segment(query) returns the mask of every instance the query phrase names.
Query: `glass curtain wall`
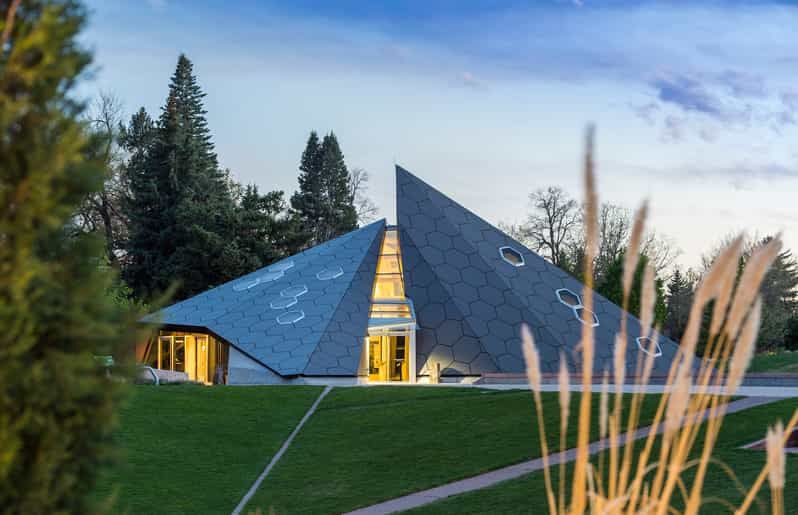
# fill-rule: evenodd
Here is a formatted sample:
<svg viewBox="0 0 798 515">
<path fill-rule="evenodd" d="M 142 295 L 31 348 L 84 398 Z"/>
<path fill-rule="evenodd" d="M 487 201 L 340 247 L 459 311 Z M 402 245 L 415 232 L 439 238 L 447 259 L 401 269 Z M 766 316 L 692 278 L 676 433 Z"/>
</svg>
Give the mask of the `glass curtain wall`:
<svg viewBox="0 0 798 515">
<path fill-rule="evenodd" d="M 168 331 L 160 331 L 158 336 L 153 339 L 148 346 L 144 359 L 145 364 L 157 369 L 185 372 L 190 380 L 210 384 L 225 384 L 227 376 L 228 346 L 224 343 L 206 334 Z"/>
</svg>

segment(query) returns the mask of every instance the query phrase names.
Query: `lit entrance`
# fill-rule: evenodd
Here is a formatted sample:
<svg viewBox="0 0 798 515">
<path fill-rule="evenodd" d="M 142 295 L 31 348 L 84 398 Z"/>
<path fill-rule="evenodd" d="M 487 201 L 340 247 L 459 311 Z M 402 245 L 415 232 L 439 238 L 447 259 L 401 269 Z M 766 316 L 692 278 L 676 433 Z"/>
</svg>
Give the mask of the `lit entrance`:
<svg viewBox="0 0 798 515">
<path fill-rule="evenodd" d="M 369 329 L 366 344 L 369 381 L 390 382 L 401 381 L 414 383 L 416 379 L 415 336 L 416 323 L 412 302 L 405 297 L 398 229 L 388 227 L 385 232 L 377 264 L 369 317 Z"/>
<path fill-rule="evenodd" d="M 370 336 L 368 340 L 369 350 L 369 381 L 409 381 L 409 339 L 407 335 L 400 335 L 382 335 Z"/>
<path fill-rule="evenodd" d="M 156 369 L 185 372 L 189 380 L 210 384 L 224 384 L 227 365 L 227 346 L 209 335 L 199 333 L 163 332 L 151 341 L 144 355 L 144 363 Z"/>
</svg>

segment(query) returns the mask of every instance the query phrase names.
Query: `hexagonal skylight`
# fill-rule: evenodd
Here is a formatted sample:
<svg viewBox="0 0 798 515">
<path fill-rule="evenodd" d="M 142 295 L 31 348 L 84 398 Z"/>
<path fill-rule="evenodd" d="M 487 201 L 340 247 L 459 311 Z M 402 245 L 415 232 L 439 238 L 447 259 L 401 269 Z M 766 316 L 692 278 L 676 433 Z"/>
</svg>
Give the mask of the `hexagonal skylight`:
<svg viewBox="0 0 798 515">
<path fill-rule="evenodd" d="M 268 267 L 269 272 L 284 272 L 294 267 L 295 265 L 294 260 L 289 260 L 285 261 L 282 261 L 274 264 Z"/>
<path fill-rule="evenodd" d="M 298 297 L 306 293 L 307 293 L 308 289 L 306 285 L 297 285 L 295 286 L 291 286 L 284 289 L 279 293 L 283 297 Z"/>
<path fill-rule="evenodd" d="M 277 322 L 282 325 L 286 325 L 293 324 L 301 320 L 305 317 L 305 313 L 300 310 L 298 311 L 289 311 L 281 314 L 276 317 Z"/>
<path fill-rule="evenodd" d="M 265 283 L 277 280 L 281 278 L 285 275 L 283 271 L 268 271 L 260 276 L 260 280 Z"/>
<path fill-rule="evenodd" d="M 581 306 L 574 307 L 573 310 L 574 314 L 580 322 L 584 324 L 583 315 L 583 311 L 587 311 L 592 317 L 593 322 L 591 323 L 592 327 L 596 327 L 599 326 L 599 322 L 598 318 L 595 313 L 580 305 Z"/>
<path fill-rule="evenodd" d="M 285 309 L 294 305 L 298 303 L 298 299 L 295 297 L 281 297 L 281 298 L 274 300 L 270 302 L 270 307 L 273 309 Z"/>
<path fill-rule="evenodd" d="M 324 281 L 334 279 L 343 275 L 343 269 L 339 266 L 337 267 L 332 267 L 326 268 L 320 271 L 316 275 L 317 279 Z"/>
<path fill-rule="evenodd" d="M 513 248 L 508 246 L 504 246 L 499 248 L 499 252 L 502 259 L 508 263 L 516 267 L 524 266 L 525 263 L 523 255 L 520 252 Z"/>
<path fill-rule="evenodd" d="M 662 350 L 659 344 L 659 342 L 655 342 L 655 347 L 654 352 L 655 353 L 651 354 L 650 350 L 652 339 L 648 337 L 637 337 L 636 342 L 639 349 L 646 354 L 651 355 L 656 358 L 662 355 Z"/>
<path fill-rule="evenodd" d="M 261 282 L 259 278 L 247 278 L 236 282 L 233 286 L 233 291 L 242 291 L 247 290 L 257 285 Z"/>
<path fill-rule="evenodd" d="M 573 308 L 578 307 L 582 305 L 581 299 L 579 295 L 566 288 L 562 288 L 555 291 L 559 301 L 569 307 Z"/>
</svg>

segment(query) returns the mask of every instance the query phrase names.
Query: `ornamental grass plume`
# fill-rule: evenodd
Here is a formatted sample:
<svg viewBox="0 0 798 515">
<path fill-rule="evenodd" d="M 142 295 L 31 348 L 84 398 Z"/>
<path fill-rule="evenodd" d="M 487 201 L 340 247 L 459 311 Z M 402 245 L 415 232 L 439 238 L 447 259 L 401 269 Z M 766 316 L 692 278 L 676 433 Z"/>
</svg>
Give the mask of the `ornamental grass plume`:
<svg viewBox="0 0 798 515">
<path fill-rule="evenodd" d="M 768 476 L 771 489 L 772 511 L 773 515 L 780 515 L 784 513 L 784 507 L 783 494 L 785 479 L 785 470 L 784 427 L 780 421 L 775 426 L 768 429 L 766 439 L 766 443 Z"/>
<path fill-rule="evenodd" d="M 649 206 L 644 202 L 635 214 L 629 248 L 625 252 L 622 280 L 623 308 L 619 331 L 614 340 L 613 369 L 603 373 L 597 411 L 593 410 L 594 328 L 589 318 L 583 318 L 581 338 L 577 348 L 582 393 L 575 408 L 577 429 L 576 456 L 571 477 L 567 478 L 561 464 L 557 489 L 552 484 L 547 441 L 543 421 L 539 356 L 530 330 L 522 328 L 522 347 L 534 400 L 543 459 L 547 502 L 550 514 L 630 515 L 635 514 L 697 514 L 705 502 L 701 493 L 730 398 L 738 389 L 751 362 L 762 316 L 761 283 L 782 248 L 780 235 L 754 250 L 742 272 L 739 267 L 743 246 L 743 236 L 735 238 L 721 252 L 696 288 L 685 331 L 667 376 L 665 388 L 648 432 L 637 445 L 632 438 L 623 438 L 623 433 L 634 434 L 639 428 L 641 407 L 658 347 L 659 328 L 654 326 L 655 272 L 649 265 L 644 270 L 641 292 L 639 320 L 644 352 L 639 352 L 635 363 L 628 363 L 628 312 Z M 784 444 L 798 422 L 798 409 L 785 426 L 778 424 L 767 431 L 767 461 L 739 506 L 728 504 L 730 513 L 746 514 L 766 480 L 770 484 L 773 514 L 784 514 Z M 584 168 L 586 242 L 584 264 L 583 316 L 589 317 L 593 307 L 592 276 L 598 238 L 597 213 L 598 207 L 593 166 L 593 128 L 587 129 Z M 566 359 L 563 355 L 558 376 L 560 413 L 560 447 L 563 452 L 571 407 L 570 380 Z M 590 429 L 596 426 L 606 449 L 590 456 Z M 627 376 L 634 377 L 637 385 L 628 404 L 623 403 L 623 390 Z M 710 305 L 712 317 L 707 327 L 703 322 Z M 696 356 L 699 340 L 704 344 L 702 357 Z"/>
</svg>

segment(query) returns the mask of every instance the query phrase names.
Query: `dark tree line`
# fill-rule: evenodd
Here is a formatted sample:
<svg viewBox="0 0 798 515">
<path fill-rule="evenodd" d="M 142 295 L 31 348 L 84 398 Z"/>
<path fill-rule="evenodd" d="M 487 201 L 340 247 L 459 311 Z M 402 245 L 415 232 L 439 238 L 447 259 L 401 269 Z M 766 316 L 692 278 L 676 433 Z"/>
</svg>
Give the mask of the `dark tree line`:
<svg viewBox="0 0 798 515">
<path fill-rule="evenodd" d="M 105 165 L 106 178 L 102 189 L 86 199 L 74 218 L 78 230 L 103 234 L 108 262 L 119 267 L 124 284 L 136 299 L 148 301 L 171 289 L 174 300 L 189 297 L 273 262 L 285 256 L 346 233 L 374 217 L 376 209 L 365 194 L 368 176 L 363 170 L 348 171 L 337 137 L 331 132 L 321 139 L 312 131 L 299 165 L 298 188 L 287 203 L 283 190 L 260 192 L 257 186 L 239 184 L 219 164 L 204 107 L 204 96 L 188 57 L 181 55 L 169 85 L 166 100 L 157 119 L 142 108 L 123 124 L 118 103 L 109 95 L 102 95 L 87 120 L 97 143 L 90 151 Z"/>
</svg>

